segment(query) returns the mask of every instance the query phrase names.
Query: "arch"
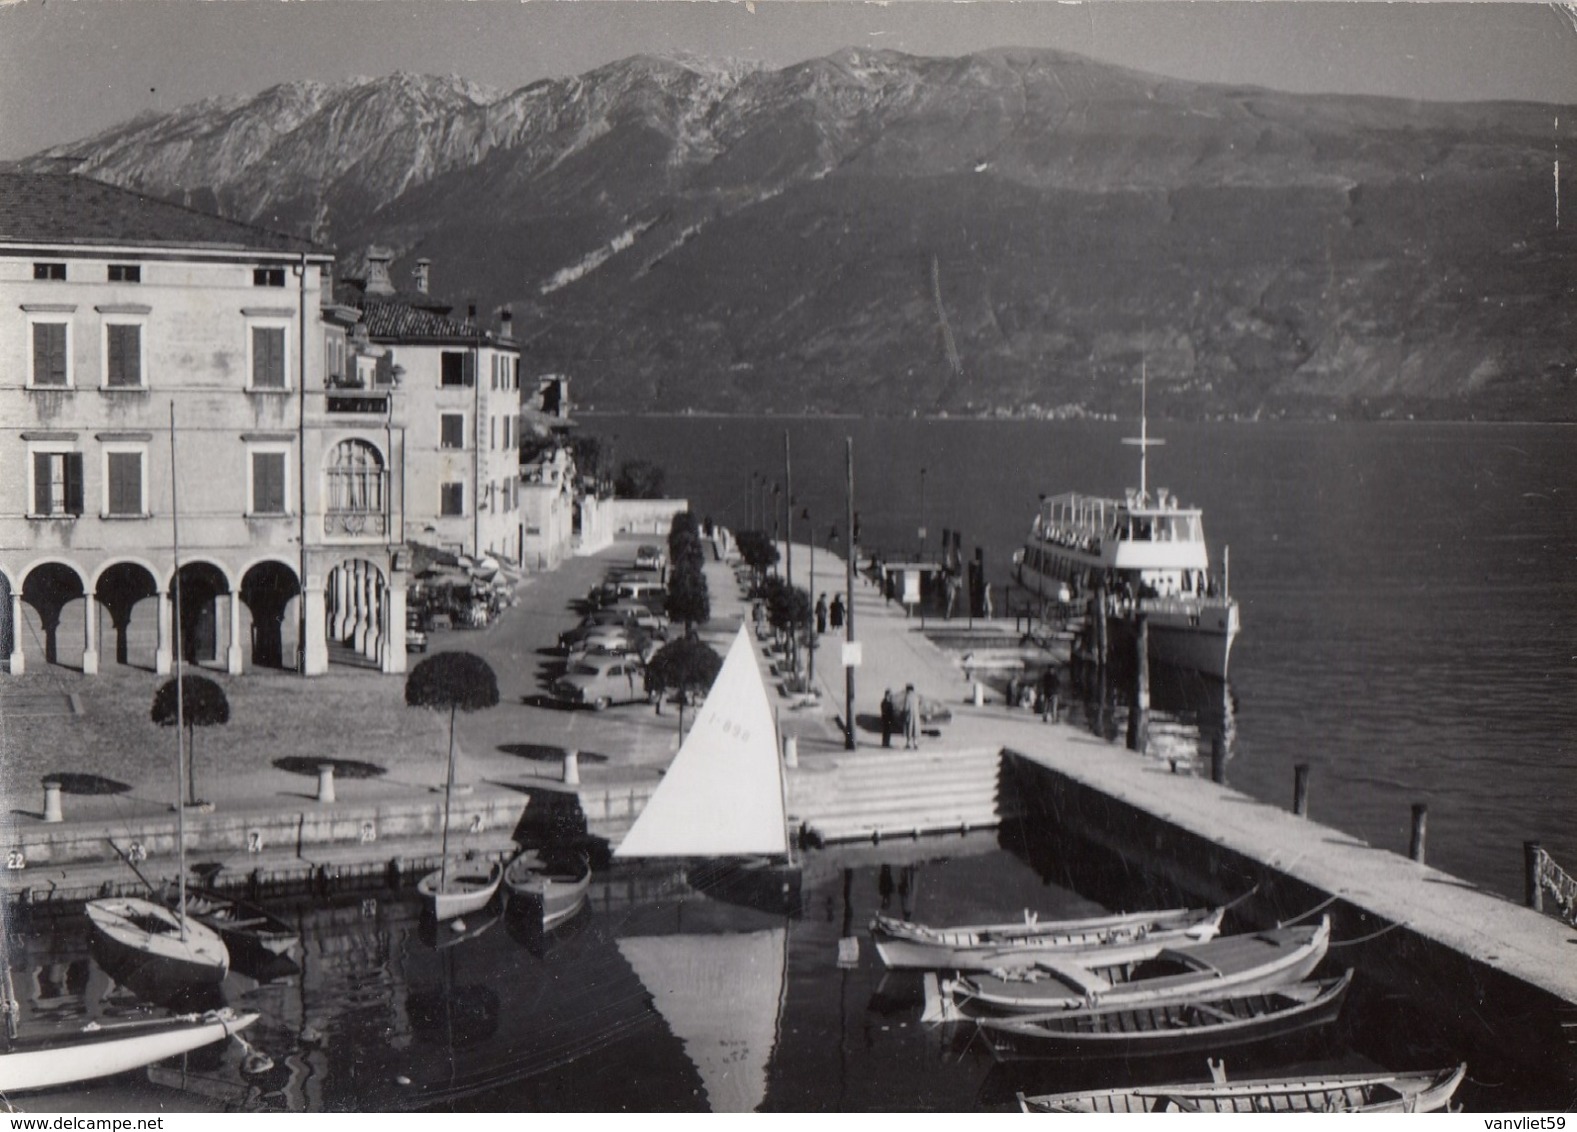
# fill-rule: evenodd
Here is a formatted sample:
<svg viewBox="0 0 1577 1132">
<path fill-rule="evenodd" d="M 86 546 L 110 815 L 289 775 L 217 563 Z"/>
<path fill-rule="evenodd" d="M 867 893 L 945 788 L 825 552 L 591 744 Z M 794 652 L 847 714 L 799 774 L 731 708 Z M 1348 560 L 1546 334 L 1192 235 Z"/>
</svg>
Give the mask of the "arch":
<svg viewBox="0 0 1577 1132">
<path fill-rule="evenodd" d="M 374 442 L 361 437 L 348 437 L 337 442 L 325 455 L 322 474 L 323 478 L 325 536 L 382 536 L 384 532 L 384 517 L 388 495 L 388 464 L 382 451 Z"/>
<path fill-rule="evenodd" d="M 117 664 L 144 667 L 151 671 L 157 671 L 158 629 L 159 611 L 157 601 L 151 606 L 143 605 L 145 599 L 159 596 L 158 574 L 148 563 L 137 559 L 123 559 L 105 563 L 95 574 L 93 593 L 100 606 L 109 613 L 115 636 L 114 660 Z M 139 617 L 138 606 L 145 610 Z"/>
<path fill-rule="evenodd" d="M 208 560 L 198 559 L 182 563 L 177 575 L 171 578 L 170 598 L 173 603 L 179 597 L 179 620 L 175 627 L 176 643 L 185 662 L 192 664 L 214 663 L 221 660 L 219 599 L 234 593 L 229 575 L 223 568 Z M 234 626 L 232 617 L 229 630 L 233 645 Z"/>
<path fill-rule="evenodd" d="M 149 560 L 140 556 L 117 553 L 114 557 L 101 564 L 89 577 L 89 588 L 97 592 L 101 580 L 108 571 L 124 565 L 133 565 L 141 568 L 153 579 L 156 589 L 165 581 L 168 572 L 166 568 L 156 566 Z"/>
<path fill-rule="evenodd" d="M 325 624 L 331 662 L 387 668 L 386 646 L 391 638 L 390 616 L 392 607 L 387 571 L 375 562 L 362 558 L 349 557 L 340 561 L 328 571 L 325 590 Z"/>
<path fill-rule="evenodd" d="M 297 619 L 289 616 L 291 602 L 301 599 L 301 586 L 296 571 L 290 566 L 276 559 L 264 558 L 248 566 L 242 574 L 239 596 L 250 617 L 251 660 L 255 667 L 286 668 L 286 657 L 293 657 L 299 647 L 294 640 Z M 287 650 L 286 626 L 291 627 L 291 646 Z"/>
<path fill-rule="evenodd" d="M 85 600 L 89 594 L 83 574 L 75 564 L 60 560 L 46 559 L 33 563 L 24 574 L 20 594 L 22 603 L 32 608 L 37 615 L 43 639 L 43 659 L 46 664 L 59 664 L 62 625 L 66 608 L 75 602 Z M 82 637 L 84 655 L 88 650 L 86 618 L 84 618 Z M 16 626 L 17 635 L 25 640 L 27 626 Z M 83 661 L 83 670 L 89 668 L 89 662 Z"/>
</svg>

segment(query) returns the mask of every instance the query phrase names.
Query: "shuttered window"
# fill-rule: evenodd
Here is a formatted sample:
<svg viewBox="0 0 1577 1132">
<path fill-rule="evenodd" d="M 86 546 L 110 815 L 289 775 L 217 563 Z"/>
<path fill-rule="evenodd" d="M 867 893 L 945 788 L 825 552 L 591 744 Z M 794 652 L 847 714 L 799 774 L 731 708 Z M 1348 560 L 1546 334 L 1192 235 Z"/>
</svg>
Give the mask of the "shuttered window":
<svg viewBox="0 0 1577 1132">
<path fill-rule="evenodd" d="M 68 381 L 67 366 L 67 328 L 65 323 L 35 322 L 33 326 L 33 384 L 41 386 L 66 386 Z"/>
<path fill-rule="evenodd" d="M 256 514 L 282 514 L 286 513 L 285 452 L 253 452 L 252 457 L 252 512 Z"/>
<path fill-rule="evenodd" d="M 462 516 L 464 512 L 464 483 L 446 483 L 441 486 L 441 516 Z"/>
<path fill-rule="evenodd" d="M 440 444 L 442 448 L 451 449 L 465 448 L 464 433 L 465 418 L 462 414 L 447 414 L 441 414 L 441 435 Z"/>
<path fill-rule="evenodd" d="M 144 514 L 143 497 L 143 455 L 139 452 L 110 452 L 106 454 L 107 460 L 107 514 L 118 516 L 139 516 Z"/>
<path fill-rule="evenodd" d="M 34 495 L 32 514 L 44 516 L 81 515 L 83 510 L 82 454 L 78 453 L 41 453 L 33 453 Z"/>
<path fill-rule="evenodd" d="M 106 327 L 107 351 L 106 384 L 111 387 L 138 387 L 142 386 L 141 361 L 141 326 L 111 324 Z"/>
<path fill-rule="evenodd" d="M 252 327 L 252 388 L 257 389 L 282 389 L 286 388 L 285 373 L 285 332 L 283 328 L 273 327 Z"/>
</svg>

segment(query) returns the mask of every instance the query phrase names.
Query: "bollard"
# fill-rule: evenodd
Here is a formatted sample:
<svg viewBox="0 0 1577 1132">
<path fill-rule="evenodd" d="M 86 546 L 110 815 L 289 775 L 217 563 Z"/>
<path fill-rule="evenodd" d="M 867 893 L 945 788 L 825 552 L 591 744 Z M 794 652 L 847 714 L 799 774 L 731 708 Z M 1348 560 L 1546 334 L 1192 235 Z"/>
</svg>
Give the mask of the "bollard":
<svg viewBox="0 0 1577 1132">
<path fill-rule="evenodd" d="M 334 770 L 334 763 L 323 763 L 318 765 L 318 786 L 317 801 L 321 803 L 332 803 L 336 801 Z"/>
<path fill-rule="evenodd" d="M 785 736 L 783 740 L 783 757 L 785 768 L 798 768 L 797 736 Z"/>
<path fill-rule="evenodd" d="M 1213 782 L 1219 785 L 1224 785 L 1226 781 L 1226 745 L 1223 737 L 1217 734 L 1212 741 L 1211 766 L 1211 777 Z"/>
<path fill-rule="evenodd" d="M 63 821 L 63 816 L 61 800 L 61 784 L 53 779 L 43 779 L 44 795 L 43 821 L 47 823 L 58 823 Z"/>
<path fill-rule="evenodd" d="M 983 684 L 978 681 L 974 681 L 972 688 L 972 701 L 974 706 L 979 707 L 984 705 L 984 691 Z"/>
<path fill-rule="evenodd" d="M 1424 863 L 1427 829 L 1428 808 L 1426 804 L 1417 803 L 1412 805 L 1412 825 L 1409 855 L 1414 862 Z"/>
<path fill-rule="evenodd" d="M 1307 818 L 1308 813 L 1308 795 L 1310 764 L 1302 763 L 1295 765 L 1295 782 L 1293 811 L 1296 816 Z"/>
<path fill-rule="evenodd" d="M 1525 872 L 1525 904 L 1531 909 L 1537 912 L 1544 912 L 1542 887 L 1540 881 L 1542 858 L 1542 844 L 1537 841 L 1525 841 L 1524 846 Z"/>
<path fill-rule="evenodd" d="M 562 782 L 571 785 L 577 785 L 581 782 L 578 766 L 578 750 L 571 749 L 564 752 Z"/>
</svg>

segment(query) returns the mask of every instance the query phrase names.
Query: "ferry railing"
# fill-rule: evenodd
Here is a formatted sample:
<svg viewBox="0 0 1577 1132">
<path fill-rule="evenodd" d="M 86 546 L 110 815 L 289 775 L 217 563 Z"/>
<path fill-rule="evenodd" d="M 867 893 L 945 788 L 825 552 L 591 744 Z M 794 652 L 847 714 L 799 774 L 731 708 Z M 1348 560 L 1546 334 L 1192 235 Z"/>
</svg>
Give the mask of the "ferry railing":
<svg viewBox="0 0 1577 1132">
<path fill-rule="evenodd" d="M 1527 842 L 1525 846 L 1527 861 L 1527 902 L 1534 910 L 1548 913 L 1573 926 L 1577 926 L 1577 881 L 1568 873 L 1536 842 Z M 1546 903 L 1553 904 L 1553 908 L 1546 907 Z"/>
</svg>

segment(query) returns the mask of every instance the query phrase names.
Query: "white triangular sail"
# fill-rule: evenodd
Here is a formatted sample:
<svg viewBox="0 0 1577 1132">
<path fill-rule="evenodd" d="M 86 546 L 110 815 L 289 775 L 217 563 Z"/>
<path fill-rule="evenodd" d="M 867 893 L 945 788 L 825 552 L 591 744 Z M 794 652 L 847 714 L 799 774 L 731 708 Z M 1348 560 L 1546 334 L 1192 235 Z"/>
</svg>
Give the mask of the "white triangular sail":
<svg viewBox="0 0 1577 1132">
<path fill-rule="evenodd" d="M 783 927 L 742 934 L 628 937 L 617 940 L 619 950 L 653 997 L 653 1002 L 695 1066 L 705 1088 L 712 1112 L 753 1112 L 763 1103 L 767 1087 L 767 1073 L 777 1036 L 787 936 Z"/>
<path fill-rule="evenodd" d="M 614 857 L 719 857 L 757 854 L 786 855 L 789 849 L 775 723 L 750 638 L 742 626 L 674 761 Z"/>
</svg>

